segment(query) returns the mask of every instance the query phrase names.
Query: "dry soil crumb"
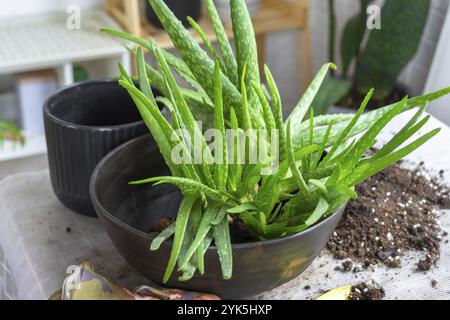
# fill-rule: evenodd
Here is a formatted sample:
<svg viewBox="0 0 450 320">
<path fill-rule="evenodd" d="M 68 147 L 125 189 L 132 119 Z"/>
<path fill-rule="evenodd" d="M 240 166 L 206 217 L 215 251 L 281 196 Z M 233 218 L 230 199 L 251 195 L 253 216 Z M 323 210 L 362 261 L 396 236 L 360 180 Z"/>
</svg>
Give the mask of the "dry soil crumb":
<svg viewBox="0 0 450 320">
<path fill-rule="evenodd" d="M 441 232 L 437 215 L 439 208 L 450 208 L 449 190 L 440 184 L 436 179 L 427 177 L 419 168 L 412 170 L 403 169 L 396 165 L 374 176 L 357 186 L 358 199 L 349 203 L 343 218 L 327 245 L 327 247 L 337 259 L 350 259 L 361 262 L 365 268 L 381 262 L 390 267 L 401 267 L 400 257 L 407 251 L 419 251 L 426 252 L 426 256 L 417 263 L 418 270 L 429 270 L 436 262 L 439 257 L 440 241 L 445 234 Z"/>
<path fill-rule="evenodd" d="M 431 282 L 431 286 L 434 288 L 436 288 L 438 282 L 437 281 L 433 279 Z"/>
<path fill-rule="evenodd" d="M 370 286 L 365 283 L 361 283 L 355 286 L 354 286 L 352 291 L 350 294 L 350 300 L 381 300 L 384 298 L 385 294 L 383 288 L 376 288 L 372 286 Z"/>
<path fill-rule="evenodd" d="M 351 260 L 348 260 L 342 263 L 343 270 L 344 272 L 348 272 L 352 271 L 353 264 Z"/>
</svg>

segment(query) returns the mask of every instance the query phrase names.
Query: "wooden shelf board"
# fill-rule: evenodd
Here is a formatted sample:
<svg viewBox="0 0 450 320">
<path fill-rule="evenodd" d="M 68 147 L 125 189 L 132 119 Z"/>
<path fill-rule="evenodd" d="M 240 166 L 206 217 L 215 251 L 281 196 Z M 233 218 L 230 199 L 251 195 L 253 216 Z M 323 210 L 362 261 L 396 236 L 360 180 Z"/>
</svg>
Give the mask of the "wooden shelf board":
<svg viewBox="0 0 450 320">
<path fill-rule="evenodd" d="M 269 0 L 267 1 L 263 1 L 261 8 L 252 19 L 255 33 L 258 35 L 273 32 L 300 28 L 301 30 L 304 26 L 304 19 L 298 19 L 298 15 L 296 16 L 292 14 L 292 5 L 288 5 L 283 1 L 277 1 Z M 153 37 L 160 47 L 166 49 L 174 48 L 171 40 L 167 33 L 153 26 L 144 18 L 142 18 L 142 37 Z M 216 39 L 214 31 L 206 12 L 203 12 L 201 17 L 198 22 L 208 37 L 210 41 L 214 42 Z M 225 26 L 227 34 L 230 39 L 234 36 L 232 30 L 231 26 Z M 201 39 L 194 30 L 191 30 L 192 37 L 200 43 Z"/>
</svg>

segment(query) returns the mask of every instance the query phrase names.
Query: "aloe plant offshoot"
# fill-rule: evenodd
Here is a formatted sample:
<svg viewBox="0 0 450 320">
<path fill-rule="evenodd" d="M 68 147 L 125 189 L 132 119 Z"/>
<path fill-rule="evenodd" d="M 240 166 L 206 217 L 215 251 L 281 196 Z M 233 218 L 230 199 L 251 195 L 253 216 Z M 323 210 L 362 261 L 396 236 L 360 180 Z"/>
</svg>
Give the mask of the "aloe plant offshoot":
<svg viewBox="0 0 450 320">
<path fill-rule="evenodd" d="M 314 116 L 310 106 L 329 70 L 337 68 L 332 62 L 323 66 L 287 120 L 283 122 L 281 98 L 274 79 L 268 67 L 263 70 L 267 84 L 263 84 L 258 67 L 256 41 L 249 14 L 244 0 L 230 0 L 236 56 L 226 35 L 212 0 L 204 0 L 219 44 L 217 52 L 209 43 L 200 27 L 190 20 L 197 32 L 204 38 L 207 50 L 205 52 L 161 0 L 150 0 L 151 5 L 181 56 L 177 57 L 162 49 L 151 39 L 143 39 L 115 30 L 105 28 L 104 32 L 136 43 L 138 48 L 134 53 L 137 60 L 139 84 L 139 90 L 122 67 L 120 83 L 129 93 L 139 110 L 171 171 L 172 176 L 148 178 L 131 184 L 174 184 L 180 188 L 184 196 L 175 222 L 155 238 L 150 249 L 158 250 L 164 241 L 173 238 L 172 250 L 163 281 L 167 282 L 176 269 L 181 275 L 179 280 L 186 281 L 192 278 L 196 272 L 205 273 L 203 257 L 207 248 L 214 243 L 217 249 L 224 279 L 232 278 L 233 252 L 229 227 L 232 217 L 240 217 L 255 239 L 261 241 L 284 237 L 306 230 L 342 207 L 349 199 L 357 197 L 355 190 L 357 184 L 394 163 L 419 147 L 438 133 L 439 129 L 433 130 L 404 145 L 427 121 L 429 117 L 422 117 L 427 103 L 450 92 L 450 88 L 412 99 L 405 97 L 402 101 L 368 113 L 363 113 L 375 90 L 371 89 L 355 115 Z M 405 126 L 375 154 L 366 157 L 366 151 L 374 145 L 378 134 L 398 114 L 413 107 L 419 109 Z M 158 70 L 145 63 L 144 50 L 154 55 L 159 66 Z M 171 120 L 165 120 L 155 101 L 163 102 L 171 112 Z M 175 81 L 174 71 L 190 84 L 190 88 L 183 88 Z M 254 153 L 264 155 L 264 161 L 248 161 Z M 164 97 L 154 97 L 149 85 L 157 87 Z M 361 132 L 361 138 L 355 138 Z"/>
</svg>

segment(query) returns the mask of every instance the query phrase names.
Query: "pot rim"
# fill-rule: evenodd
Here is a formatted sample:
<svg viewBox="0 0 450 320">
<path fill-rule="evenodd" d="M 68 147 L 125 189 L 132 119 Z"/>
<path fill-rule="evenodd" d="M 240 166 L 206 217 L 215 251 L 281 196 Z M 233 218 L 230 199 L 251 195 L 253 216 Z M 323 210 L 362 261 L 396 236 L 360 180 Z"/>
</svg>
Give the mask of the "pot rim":
<svg viewBox="0 0 450 320">
<path fill-rule="evenodd" d="M 103 126 L 99 125 L 98 126 L 77 124 L 75 123 L 60 119 L 53 114 L 50 109 L 55 99 L 64 94 L 69 93 L 78 87 L 84 87 L 96 85 L 107 85 L 118 84 L 117 79 L 105 79 L 101 80 L 88 80 L 79 82 L 70 86 L 64 87 L 59 90 L 54 94 L 47 99 L 44 104 L 44 114 L 52 121 L 60 125 L 73 129 L 81 129 L 91 131 L 102 131 L 124 129 L 130 128 L 145 123 L 142 119 L 132 122 L 116 125 L 107 125 Z"/>
<path fill-rule="evenodd" d="M 91 200 L 98 215 L 106 217 L 109 220 L 120 227 L 140 236 L 150 240 L 154 240 L 155 236 L 149 233 L 146 233 L 129 225 L 112 215 L 102 204 L 97 197 L 97 193 L 95 192 L 96 180 L 100 170 L 107 161 L 117 153 L 139 140 L 148 137 L 146 133 L 145 135 L 135 138 L 119 146 L 106 155 L 97 165 L 92 174 L 90 180 L 89 189 Z M 305 230 L 285 237 L 267 240 L 263 240 L 241 243 L 232 243 L 232 249 L 244 249 L 256 246 L 265 245 L 273 245 L 300 237 L 313 232 L 321 226 L 329 222 L 333 218 L 341 213 L 346 207 L 347 203 L 345 203 L 332 214 Z M 212 245 L 206 250 L 216 250 L 216 246 Z M 171 243 L 173 241 L 169 239 L 167 241 Z M 98 207 L 102 210 L 97 210 Z M 155 149 L 158 149 L 156 145 Z"/>
</svg>

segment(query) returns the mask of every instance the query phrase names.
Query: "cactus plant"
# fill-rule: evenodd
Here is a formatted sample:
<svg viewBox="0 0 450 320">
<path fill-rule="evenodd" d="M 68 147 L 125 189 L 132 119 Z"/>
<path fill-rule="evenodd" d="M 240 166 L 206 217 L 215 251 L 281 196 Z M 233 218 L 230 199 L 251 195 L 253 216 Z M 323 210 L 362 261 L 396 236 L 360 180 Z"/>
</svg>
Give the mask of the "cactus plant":
<svg viewBox="0 0 450 320">
<path fill-rule="evenodd" d="M 372 30 L 367 43 L 365 47 L 362 51 L 358 59 L 355 75 L 355 86 L 359 92 L 365 92 L 373 86 L 377 88 L 377 93 L 374 98 L 381 99 L 389 94 L 393 88 L 401 72 L 416 53 L 427 18 L 430 5 L 430 0 L 419 0 L 415 1 L 413 6 L 409 0 L 388 0 L 384 5 L 381 12 L 381 30 Z"/>
<path fill-rule="evenodd" d="M 317 113 L 327 113 L 330 106 L 341 101 L 346 101 L 348 96 L 355 93 L 362 96 L 372 87 L 378 88 L 373 97 L 376 102 L 383 101 L 393 90 L 400 74 L 416 53 L 427 19 L 430 4 L 430 0 L 420 0 L 411 5 L 410 1 L 404 0 L 386 0 L 381 10 L 381 30 L 367 30 L 365 9 L 373 0 L 359 0 L 360 9 L 358 13 L 348 21 L 344 29 L 340 44 L 340 53 L 343 66 L 341 74 L 333 74 L 333 79 L 327 78 L 319 95 L 313 103 L 313 107 Z M 329 42 L 329 60 L 334 62 L 335 26 L 334 0 L 329 0 L 329 23 L 330 27 Z M 350 65 L 354 60 L 355 70 L 353 78 L 349 75 Z M 368 42 L 364 44 L 363 40 L 368 33 Z"/>
</svg>

